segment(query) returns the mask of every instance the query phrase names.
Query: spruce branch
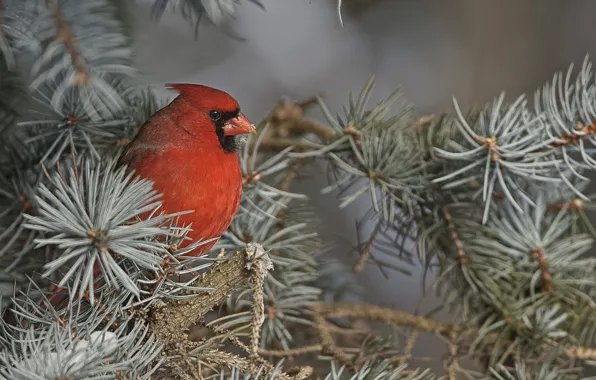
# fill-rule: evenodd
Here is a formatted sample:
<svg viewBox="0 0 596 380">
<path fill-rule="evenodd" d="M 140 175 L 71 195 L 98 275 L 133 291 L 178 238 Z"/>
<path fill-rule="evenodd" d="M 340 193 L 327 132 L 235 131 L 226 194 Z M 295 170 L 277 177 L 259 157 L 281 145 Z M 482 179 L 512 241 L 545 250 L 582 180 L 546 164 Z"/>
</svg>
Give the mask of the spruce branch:
<svg viewBox="0 0 596 380">
<path fill-rule="evenodd" d="M 307 370 L 299 374 L 299 376 L 291 376 L 281 371 L 279 366 L 274 366 L 269 363 L 266 363 L 259 365 L 250 360 L 240 356 L 216 350 L 205 350 L 201 352 L 201 357 L 206 361 L 222 367 L 232 368 L 236 368 L 245 373 L 259 375 L 263 374 L 268 376 L 272 379 L 289 380 L 300 380 L 308 378 L 311 373 Z"/>
<path fill-rule="evenodd" d="M 396 310 L 372 305 L 353 305 L 331 304 L 316 304 L 310 308 L 316 313 L 326 317 L 349 317 L 380 321 L 396 325 L 416 328 L 418 331 L 431 332 L 447 335 L 458 330 L 456 327 L 448 324 L 444 324 L 435 320 Z"/>
<path fill-rule="evenodd" d="M 254 244 L 247 245 L 247 252 L 252 258 L 249 263 L 252 274 L 250 278 L 251 282 L 252 298 L 252 317 L 250 343 L 250 354 L 253 356 L 258 356 L 258 351 L 260 343 L 260 337 L 261 327 L 265 319 L 264 310 L 265 312 L 264 301 L 264 281 L 269 271 L 273 269 L 273 264 L 261 246 Z"/>
<path fill-rule="evenodd" d="M 186 330 L 193 324 L 198 322 L 208 312 L 218 305 L 222 304 L 234 290 L 244 285 L 250 276 L 249 268 L 247 268 L 247 261 L 253 253 L 253 248 L 246 247 L 232 255 L 228 260 L 218 262 L 194 285 L 198 287 L 213 288 L 213 291 L 197 293 L 194 297 L 184 300 L 174 300 L 166 302 L 166 306 L 155 308 L 152 313 L 151 331 L 166 345 L 180 340 Z M 255 260 L 267 260 L 267 254 Z"/>
<path fill-rule="evenodd" d="M 130 43 L 110 1 L 48 0 L 24 11 L 38 43 L 31 85 L 37 101 L 51 111 L 39 120 L 27 117 L 13 129 L 17 109 L 8 104 L 18 78 L 0 65 L 0 132 L 4 140 L 0 147 L 0 221 L 0 261 L 13 264 L 3 269 L 16 278 L 43 265 L 53 287 L 48 295 L 38 274 L 27 292 L 14 292 L 11 324 L 3 323 L 0 338 L 13 351 L 3 358 L 11 376 L 71 376 L 70 368 L 89 376 L 149 378 L 160 362 L 181 378 L 306 378 L 314 373 L 310 366 L 285 369 L 281 359 L 332 359 L 328 378 L 422 380 L 437 378 L 428 372 L 405 368 L 420 333 L 433 332 L 447 344 L 446 378 L 454 378 L 456 373 L 509 380 L 577 378 L 575 364 L 589 365 L 594 358 L 595 321 L 594 306 L 596 261 L 588 255 L 596 234 L 588 217 L 594 206 L 588 193 L 589 172 L 596 169 L 592 145 L 596 144 L 595 88 L 592 67 L 586 60 L 577 76 L 558 74 L 535 95 L 533 105 L 523 96 L 508 104 L 503 95 L 482 109 L 464 114 L 455 100 L 455 114 L 414 118 L 397 91 L 376 105 L 368 106 L 375 78 L 370 77 L 357 96 L 350 95 L 342 116 L 333 116 L 319 95 L 298 103 L 284 98 L 259 125 L 260 135 L 248 139 L 239 153 L 244 189 L 239 213 L 217 245 L 221 253 L 214 259 L 187 259 L 191 248 L 177 249 L 186 231 L 168 216 L 151 217 L 144 225 L 136 217 L 153 211 L 158 202 L 150 186 L 94 161 L 118 151 L 159 106 L 151 94 L 130 89 L 132 70 Z M 455 306 L 451 323 L 371 305 L 320 304 L 323 290 L 318 278 L 326 270 L 314 259 L 321 246 L 305 196 L 291 192 L 291 185 L 311 159 L 325 159 L 330 169 L 330 183 L 322 193 L 337 193 L 343 207 L 369 195 L 372 206 L 362 219 L 378 223 L 353 268 L 357 273 L 368 259 L 383 264 L 372 255 L 372 246 L 412 263 L 411 255 L 403 255 L 405 241 L 415 240 L 424 269 L 439 268 L 437 285 L 444 293 L 444 306 Z M 204 14 L 217 24 L 237 11 L 233 0 L 187 0 L 178 2 L 184 16 L 196 24 Z M 395 343 L 368 330 L 332 325 L 332 317 L 377 322 L 411 329 L 402 353 L 396 351 Z M 4 11 L 0 33 L 0 63 L 8 64 L 27 42 L 15 42 L 16 32 Z M 485 374 L 464 372 L 459 360 L 468 355 L 485 363 Z M 197 323 L 216 335 L 191 342 L 189 331 Z M 327 123 L 306 118 L 306 110 L 318 102 Z M 83 363 L 75 349 L 82 340 L 95 356 Z M 317 333 L 318 341 L 299 343 L 302 329 Z M 51 303 L 51 295 L 64 294 L 63 306 Z M 262 247 L 246 243 L 255 241 L 270 249 L 271 255 L 261 255 Z M 154 4 L 162 14 L 169 1 L 159 0 Z M 33 367 L 25 351 L 42 358 Z M 115 336 L 123 347 L 113 356 Z M 102 270 L 97 282 L 94 263 Z M 102 334 L 105 348 L 94 340 Z M 231 344 L 240 354 L 227 350 Z"/>
<path fill-rule="evenodd" d="M 195 28 L 195 39 L 198 35 L 198 28 L 201 20 L 206 15 L 213 24 L 220 25 L 226 19 L 235 16 L 236 10 L 237 0 L 155 0 L 152 5 L 151 12 L 153 18 L 159 20 L 169 8 L 178 9 L 185 20 Z M 266 10 L 259 0 L 246 0 L 256 5 L 263 10 Z"/>
<path fill-rule="evenodd" d="M 371 253 L 374 241 L 381 227 L 381 222 L 378 222 L 374 228 L 369 238 L 365 244 L 364 243 L 364 248 L 360 251 L 359 256 L 352 268 L 355 273 L 360 273 L 363 269 L 366 262 L 371 255 Z"/>
<path fill-rule="evenodd" d="M 156 277 L 161 268 L 162 259 L 167 253 L 167 245 L 158 241 L 149 239 L 169 235 L 170 231 L 162 227 L 164 222 L 177 215 L 160 215 L 134 223 L 135 217 L 156 212 L 160 204 L 158 193 L 153 190 L 151 182 L 125 173 L 126 168 L 114 169 L 115 161 L 93 167 L 87 160 L 79 173 L 76 167 L 70 169 L 68 175 L 57 173 L 51 178 L 52 188 L 40 185 L 39 195 L 36 199 L 39 206 L 38 215 L 24 215 L 27 221 L 24 226 L 30 230 L 42 232 L 44 236 L 36 239 L 36 247 L 51 246 L 56 247 L 59 253 L 58 257 L 45 264 L 43 276 L 48 276 L 59 271 L 65 271 L 57 285 L 62 288 L 69 283 L 81 296 L 87 291 L 94 300 L 95 283 L 100 274 L 108 286 L 121 287 L 133 294 L 140 295 L 139 285 L 135 281 L 140 269 L 151 271 Z M 136 273 L 126 272 L 121 265 L 128 259 L 137 269 Z"/>
<path fill-rule="evenodd" d="M 259 244 L 249 244 L 246 248 L 236 253 L 228 260 L 222 261 L 215 265 L 204 277 L 197 281 L 197 286 L 210 285 L 214 290 L 208 294 L 200 293 L 189 299 L 181 301 L 173 301 L 155 308 L 151 314 L 151 329 L 159 338 L 161 342 L 166 342 L 166 350 L 171 358 L 166 361 L 166 365 L 171 366 L 176 364 L 170 362 L 177 354 L 183 357 L 192 354 L 192 358 L 222 367 L 237 368 L 244 372 L 253 374 L 262 373 L 282 379 L 300 379 L 307 378 L 313 371 L 302 367 L 297 376 L 290 376 L 282 372 L 276 367 L 260 358 L 258 348 L 260 325 L 264 319 L 263 308 L 263 281 L 272 265 L 268 256 Z M 248 279 L 252 281 L 253 297 L 253 309 L 251 342 L 249 347 L 237 342 L 251 357 L 245 358 L 213 349 L 196 347 L 189 354 L 185 345 L 190 348 L 195 345 L 188 341 L 185 333 L 190 325 L 203 318 L 206 313 L 224 301 L 233 290 L 245 284 Z"/>
<path fill-rule="evenodd" d="M 81 55 L 77 46 L 73 35 L 63 13 L 62 14 L 58 0 L 48 0 L 47 3 L 51 10 L 57 32 L 56 39 L 64 44 L 70 56 L 70 59 L 75 71 L 75 76 L 74 83 L 78 86 L 89 86 L 89 74 L 83 63 Z"/>
<path fill-rule="evenodd" d="M 14 324 L 3 320 L 0 324 L 0 339 L 7 349 L 1 351 L 0 358 L 1 366 L 0 377 L 9 379 L 54 378 L 77 376 L 87 377 L 96 376 L 109 378 L 128 377 L 143 379 L 148 379 L 162 360 L 158 358 L 162 347 L 148 332 L 147 325 L 141 320 L 134 320 L 127 310 L 121 307 L 127 303 L 126 296 L 116 293 L 103 293 L 93 305 L 82 299 L 68 299 L 67 307 L 56 309 L 49 302 L 46 307 L 41 307 L 34 298 L 36 291 L 28 291 L 12 298 L 11 310 L 15 318 Z M 35 290 L 35 284 L 30 282 L 31 290 Z"/>
<path fill-rule="evenodd" d="M 304 355 L 310 353 L 318 353 L 323 351 L 323 346 L 319 344 L 308 346 L 290 349 L 288 350 L 277 350 L 259 349 L 259 353 L 264 356 L 280 357 L 281 358 L 286 357 L 299 356 Z"/>
<path fill-rule="evenodd" d="M 123 81 L 129 81 L 136 75 L 132 65 L 132 50 L 120 21 L 114 17 L 116 10 L 110 2 L 103 0 L 75 4 L 72 0 L 48 0 L 46 8 L 39 6 L 31 9 L 27 16 L 35 20 L 32 30 L 40 42 L 41 51 L 31 69 L 31 77 L 30 88 L 45 95 L 54 108 L 62 108 L 62 104 L 69 95 L 73 94 L 81 99 L 81 104 L 88 118 L 94 120 L 109 119 L 126 108 L 126 93 L 121 86 Z M 96 39 L 96 35 L 102 35 L 101 43 Z"/>
</svg>

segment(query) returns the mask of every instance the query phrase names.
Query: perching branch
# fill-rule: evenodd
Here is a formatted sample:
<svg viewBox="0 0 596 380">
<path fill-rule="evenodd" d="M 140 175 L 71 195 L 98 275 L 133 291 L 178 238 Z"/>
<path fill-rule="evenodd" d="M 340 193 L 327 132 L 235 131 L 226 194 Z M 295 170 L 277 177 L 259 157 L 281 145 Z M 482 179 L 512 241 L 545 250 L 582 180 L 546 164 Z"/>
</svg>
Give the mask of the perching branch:
<svg viewBox="0 0 596 380">
<path fill-rule="evenodd" d="M 253 315 L 251 329 L 250 346 L 238 345 L 249 353 L 251 357 L 247 358 L 209 348 L 198 351 L 197 355 L 203 360 L 221 367 L 238 368 L 244 372 L 254 374 L 260 371 L 280 379 L 304 379 L 312 375 L 312 367 L 301 367 L 299 373 L 295 376 L 291 376 L 281 371 L 259 356 L 259 340 L 261 325 L 264 320 L 264 305 L 263 282 L 268 272 L 273 269 L 273 265 L 268 256 L 260 245 L 251 243 L 241 250 L 237 252 L 228 260 L 216 264 L 195 286 L 202 287 L 213 287 L 214 291 L 199 295 L 186 301 L 171 301 L 167 304 L 160 307 L 152 315 L 152 330 L 161 341 L 166 344 L 165 352 L 168 357 L 182 359 L 182 362 L 171 361 L 165 365 L 181 374 L 189 370 L 195 370 L 188 349 L 196 347 L 198 343 L 189 341 L 186 333 L 191 325 L 202 319 L 205 314 L 216 306 L 222 303 L 232 291 L 245 284 L 246 280 L 250 278 L 253 295 Z"/>
<path fill-rule="evenodd" d="M 264 294 L 264 281 L 268 272 L 273 269 L 273 264 L 261 246 L 257 245 L 251 245 L 248 249 L 254 249 L 250 254 L 252 260 L 250 267 L 251 272 L 252 306 L 252 317 L 250 343 L 250 355 L 257 358 L 260 340 L 261 327 L 265 319 Z"/>
<path fill-rule="evenodd" d="M 249 245 L 237 252 L 228 260 L 219 262 L 201 279 L 196 282 L 195 287 L 208 288 L 213 288 L 213 291 L 203 292 L 187 300 L 169 300 L 166 305 L 155 309 L 151 316 L 152 321 L 151 327 L 152 332 L 159 338 L 162 343 L 169 344 L 185 338 L 185 332 L 189 327 L 202 319 L 204 315 L 218 305 L 224 302 L 231 292 L 240 287 L 246 285 L 247 280 L 250 276 L 250 271 L 247 267 L 247 260 L 251 258 L 253 246 Z M 255 260 L 267 260 L 269 256 L 265 255 Z"/>
</svg>

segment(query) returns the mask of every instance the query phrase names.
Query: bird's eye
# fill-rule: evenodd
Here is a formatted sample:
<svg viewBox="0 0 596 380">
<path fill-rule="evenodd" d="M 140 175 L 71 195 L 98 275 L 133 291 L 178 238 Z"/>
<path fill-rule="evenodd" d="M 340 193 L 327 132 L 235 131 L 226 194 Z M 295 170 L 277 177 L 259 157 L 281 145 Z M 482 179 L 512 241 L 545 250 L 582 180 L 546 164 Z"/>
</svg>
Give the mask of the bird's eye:
<svg viewBox="0 0 596 380">
<path fill-rule="evenodd" d="M 218 111 L 213 110 L 209 112 L 209 114 L 210 118 L 214 121 L 218 121 L 221 117 L 222 116 L 220 112 Z"/>
</svg>

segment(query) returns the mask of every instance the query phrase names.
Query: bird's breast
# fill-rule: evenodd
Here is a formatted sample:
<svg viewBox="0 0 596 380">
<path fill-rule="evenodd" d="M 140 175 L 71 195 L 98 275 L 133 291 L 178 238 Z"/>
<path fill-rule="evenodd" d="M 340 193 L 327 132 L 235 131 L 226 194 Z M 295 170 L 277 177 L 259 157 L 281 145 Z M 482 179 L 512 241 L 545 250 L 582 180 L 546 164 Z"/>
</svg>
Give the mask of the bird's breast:
<svg viewBox="0 0 596 380">
<path fill-rule="evenodd" d="M 167 213 L 173 213 L 192 210 L 192 213 L 180 216 L 178 226 L 186 226 L 191 225 L 191 230 L 188 235 L 193 241 L 217 238 L 228 228 L 236 213 L 240 203 L 242 188 L 242 179 L 237 154 L 228 154 L 217 157 L 203 154 L 199 156 L 190 152 L 169 152 L 153 159 L 154 164 L 137 169 L 137 173 L 141 176 L 154 181 L 154 188 L 163 195 L 163 210 Z M 206 252 L 215 242 L 201 246 L 201 252 Z"/>
</svg>

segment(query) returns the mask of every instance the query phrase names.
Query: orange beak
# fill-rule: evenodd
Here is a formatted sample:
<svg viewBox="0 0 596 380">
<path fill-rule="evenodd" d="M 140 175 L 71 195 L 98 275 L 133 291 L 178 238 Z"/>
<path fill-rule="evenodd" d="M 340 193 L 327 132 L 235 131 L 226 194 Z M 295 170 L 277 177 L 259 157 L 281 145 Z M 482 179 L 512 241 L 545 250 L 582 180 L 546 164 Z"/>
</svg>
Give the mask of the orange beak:
<svg viewBox="0 0 596 380">
<path fill-rule="evenodd" d="M 229 120 L 224 124 L 223 130 L 225 136 L 231 136 L 243 134 L 247 134 L 256 133 L 256 129 L 254 125 L 241 113 L 239 113 L 238 116 Z"/>
</svg>

